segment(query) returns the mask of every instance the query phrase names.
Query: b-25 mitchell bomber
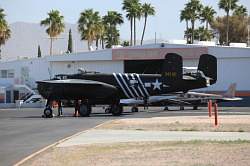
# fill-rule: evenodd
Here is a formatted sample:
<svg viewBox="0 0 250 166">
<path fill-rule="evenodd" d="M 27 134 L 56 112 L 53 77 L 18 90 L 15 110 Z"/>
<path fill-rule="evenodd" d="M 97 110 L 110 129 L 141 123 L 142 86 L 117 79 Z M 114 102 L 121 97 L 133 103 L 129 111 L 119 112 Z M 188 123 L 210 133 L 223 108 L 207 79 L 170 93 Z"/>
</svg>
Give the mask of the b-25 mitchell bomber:
<svg viewBox="0 0 250 166">
<path fill-rule="evenodd" d="M 121 115 L 123 111 L 121 99 L 129 99 L 133 98 L 138 99 L 142 99 L 147 104 L 148 97 L 176 92 L 188 92 L 189 90 L 207 87 L 215 83 L 217 79 L 217 60 L 214 56 L 207 54 L 200 55 L 198 69 L 196 73 L 183 74 L 183 61 L 180 55 L 174 53 L 170 53 L 165 56 L 161 74 L 139 74 L 133 73 L 127 74 L 115 73 L 111 74 L 95 73 L 89 73 L 87 72 L 69 75 L 64 74 L 56 76 L 54 79 L 41 81 L 37 81 L 38 85 L 38 91 L 47 101 L 44 111 L 44 117 L 52 117 L 52 101 L 57 100 L 74 100 L 76 101 L 81 100 L 79 112 L 81 116 L 90 116 L 92 106 L 97 105 L 110 105 L 110 112 L 115 116 Z"/>
</svg>

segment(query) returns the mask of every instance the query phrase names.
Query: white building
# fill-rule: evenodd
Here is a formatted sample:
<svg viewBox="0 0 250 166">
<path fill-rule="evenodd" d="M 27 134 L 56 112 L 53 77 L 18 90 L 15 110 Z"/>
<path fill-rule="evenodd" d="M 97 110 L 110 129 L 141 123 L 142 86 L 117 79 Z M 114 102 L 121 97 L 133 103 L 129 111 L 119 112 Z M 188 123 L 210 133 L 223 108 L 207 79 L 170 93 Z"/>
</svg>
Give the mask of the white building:
<svg viewBox="0 0 250 166">
<path fill-rule="evenodd" d="M 105 73 L 119 72 L 123 73 L 131 70 L 128 64 L 134 64 L 136 66 L 136 62 L 145 61 L 152 62 L 154 61 L 158 63 L 163 59 L 167 53 L 177 53 L 183 56 L 184 66 L 197 66 L 200 54 L 211 54 L 217 57 L 218 61 L 218 80 L 216 84 L 206 89 L 209 91 L 224 91 L 232 83 L 237 83 L 237 94 L 240 96 L 250 96 L 250 48 L 228 47 L 196 45 L 172 44 L 166 44 L 162 43 L 160 44 L 153 44 L 134 47 L 118 48 L 96 51 L 62 55 L 48 56 L 42 58 L 18 60 L 0 63 L 0 102 L 7 101 L 7 98 L 12 98 L 8 100 L 13 102 L 16 98 L 13 92 L 6 92 L 6 88 L 16 85 L 24 84 L 32 88 L 36 86 L 35 81 L 52 78 L 55 74 L 72 74 L 77 72 L 80 67 L 88 71 L 95 71 Z"/>
</svg>

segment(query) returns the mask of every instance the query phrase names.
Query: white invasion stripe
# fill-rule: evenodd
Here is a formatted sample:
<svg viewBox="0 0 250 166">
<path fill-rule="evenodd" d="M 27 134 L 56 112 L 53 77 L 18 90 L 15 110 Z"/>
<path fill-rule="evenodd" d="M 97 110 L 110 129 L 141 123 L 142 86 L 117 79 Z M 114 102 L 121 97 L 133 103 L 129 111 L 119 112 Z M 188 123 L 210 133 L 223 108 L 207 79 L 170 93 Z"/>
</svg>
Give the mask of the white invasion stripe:
<svg viewBox="0 0 250 166">
<path fill-rule="evenodd" d="M 133 94 L 127 84 L 127 83 L 124 79 L 121 73 L 119 73 L 119 77 L 120 76 L 122 80 L 129 92 L 132 97 L 135 98 L 134 94 Z"/>
<path fill-rule="evenodd" d="M 131 87 L 136 94 L 137 97 L 140 97 L 135 88 L 133 87 L 135 86 L 131 86 Z M 128 81 L 130 80 L 127 74 L 125 74 L 126 77 Z"/>
<path fill-rule="evenodd" d="M 144 96 L 145 98 L 145 96 L 141 89 L 139 85 L 138 84 L 138 88 L 143 98 Z M 134 74 L 131 74 L 132 78 L 135 79 Z"/>
<path fill-rule="evenodd" d="M 122 85 L 116 75 L 116 73 L 113 73 L 114 76 L 119 85 L 122 89 L 125 95 L 129 98 L 131 98 L 127 93 Z"/>
<path fill-rule="evenodd" d="M 139 78 L 138 79 L 142 86 L 147 96 L 150 96 L 147 90 L 144 86 L 138 74 L 135 75 Z"/>
</svg>

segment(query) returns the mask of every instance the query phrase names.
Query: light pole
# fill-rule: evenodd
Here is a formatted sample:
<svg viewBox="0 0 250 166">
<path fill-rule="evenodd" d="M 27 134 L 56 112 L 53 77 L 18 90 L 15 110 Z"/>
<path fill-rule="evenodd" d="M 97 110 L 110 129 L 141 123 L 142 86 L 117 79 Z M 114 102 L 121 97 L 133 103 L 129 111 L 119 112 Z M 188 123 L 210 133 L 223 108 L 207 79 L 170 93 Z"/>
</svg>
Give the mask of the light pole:
<svg viewBox="0 0 250 166">
<path fill-rule="evenodd" d="M 250 14 L 248 14 L 247 19 L 247 29 L 248 33 L 247 42 L 247 46 L 250 47 Z"/>
<path fill-rule="evenodd" d="M 157 33 L 155 31 L 155 45 L 157 42 Z"/>
</svg>

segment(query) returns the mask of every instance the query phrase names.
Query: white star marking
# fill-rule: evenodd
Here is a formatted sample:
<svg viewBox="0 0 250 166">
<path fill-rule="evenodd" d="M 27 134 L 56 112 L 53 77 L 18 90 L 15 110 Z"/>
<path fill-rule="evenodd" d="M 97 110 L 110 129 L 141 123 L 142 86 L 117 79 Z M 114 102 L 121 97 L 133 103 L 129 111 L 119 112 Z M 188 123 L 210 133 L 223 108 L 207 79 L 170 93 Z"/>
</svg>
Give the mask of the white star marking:
<svg viewBox="0 0 250 166">
<path fill-rule="evenodd" d="M 152 83 L 154 87 L 153 90 L 159 89 L 160 90 L 161 90 L 160 86 L 162 83 L 158 81 L 158 79 L 156 79 L 156 81 L 153 83 Z"/>
</svg>

